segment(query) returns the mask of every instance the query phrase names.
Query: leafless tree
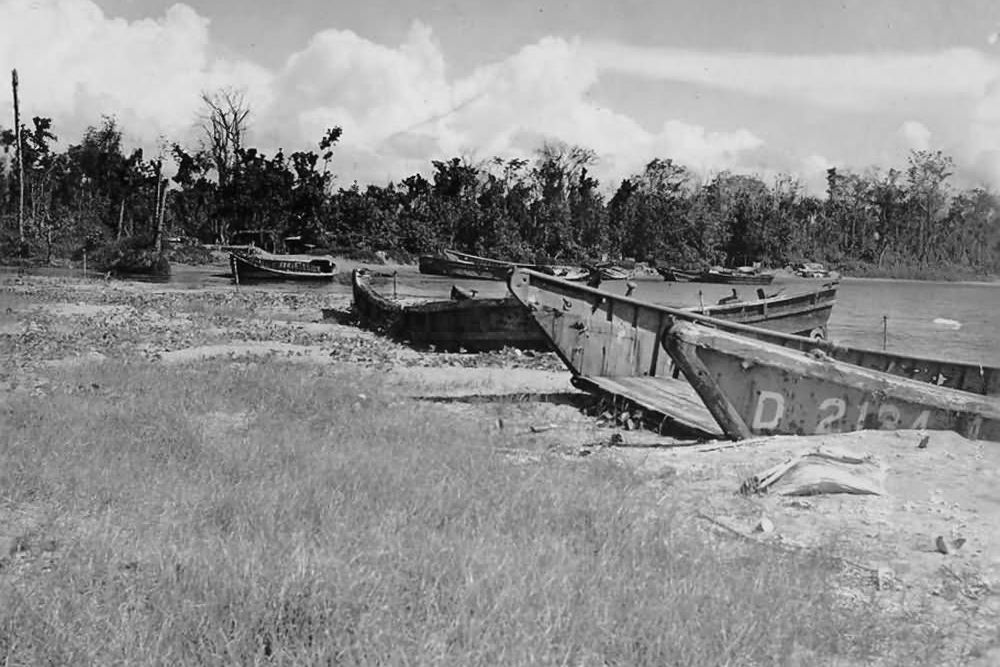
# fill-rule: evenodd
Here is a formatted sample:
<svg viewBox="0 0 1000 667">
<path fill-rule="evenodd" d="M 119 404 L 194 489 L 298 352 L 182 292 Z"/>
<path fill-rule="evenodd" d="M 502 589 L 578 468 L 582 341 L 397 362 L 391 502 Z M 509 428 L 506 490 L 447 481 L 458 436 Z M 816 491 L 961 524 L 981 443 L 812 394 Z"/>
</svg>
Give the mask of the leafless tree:
<svg viewBox="0 0 1000 667">
<path fill-rule="evenodd" d="M 220 187 L 228 184 L 235 164 L 238 151 L 242 148 L 247 130 L 250 111 L 244 92 L 228 88 L 223 88 L 211 94 L 202 92 L 202 99 L 205 105 L 204 114 L 201 119 L 201 126 L 205 136 L 206 147 L 210 154 L 216 170 Z"/>
</svg>

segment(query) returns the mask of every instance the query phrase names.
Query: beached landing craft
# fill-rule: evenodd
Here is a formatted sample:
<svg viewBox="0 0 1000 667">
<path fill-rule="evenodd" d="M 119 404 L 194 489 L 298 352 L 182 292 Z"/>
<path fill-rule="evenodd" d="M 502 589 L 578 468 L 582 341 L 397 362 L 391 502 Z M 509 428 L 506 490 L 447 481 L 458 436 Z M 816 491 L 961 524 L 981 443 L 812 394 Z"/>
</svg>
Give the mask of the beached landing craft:
<svg viewBox="0 0 1000 667">
<path fill-rule="evenodd" d="M 356 269 L 352 275 L 354 304 L 363 325 L 372 327 L 421 347 L 433 346 L 440 350 L 458 350 L 479 351 L 499 349 L 508 346 L 524 349 L 547 350 L 549 345 L 548 340 L 518 301 L 512 297 L 498 298 L 477 298 L 464 292 L 453 290 L 453 300 L 435 301 L 412 305 L 403 305 L 379 293 L 371 285 L 371 274 L 365 269 Z"/>
<path fill-rule="evenodd" d="M 664 346 L 727 436 L 740 440 L 756 434 L 822 434 L 868 429 L 907 429 L 952 430 L 969 438 L 1000 441 L 1000 399 L 907 379 L 833 359 L 821 351 L 802 352 L 749 337 L 673 318 L 663 337 Z"/>
<path fill-rule="evenodd" d="M 552 342 L 555 350 L 574 374 L 574 384 L 583 389 L 623 399 L 661 417 L 665 424 L 676 422 L 710 435 L 724 435 L 715 420 L 689 382 L 673 377 L 673 362 L 660 343 L 663 333 L 675 320 L 695 322 L 798 350 L 821 350 L 825 355 L 852 365 L 943 387 L 955 388 L 971 394 L 1000 396 L 1000 369 L 947 361 L 932 360 L 885 352 L 844 346 L 828 341 L 763 329 L 767 324 L 759 321 L 753 326 L 641 301 L 520 270 L 511 275 L 511 292 L 525 304 Z M 726 310 L 705 309 L 708 315 L 715 315 Z"/>
<path fill-rule="evenodd" d="M 253 247 L 251 251 L 230 253 L 230 263 L 233 276 L 237 283 L 249 281 L 272 280 L 331 280 L 336 274 L 336 264 L 331 256 L 273 254 Z"/>
<path fill-rule="evenodd" d="M 822 336 L 836 300 L 836 284 L 825 286 L 820 289 L 791 295 L 779 295 L 753 301 L 741 301 L 686 310 L 653 304 L 523 269 L 516 269 L 509 282 L 511 293 L 527 306 L 571 369 L 578 374 L 588 376 L 618 376 L 667 375 L 670 370 L 670 359 L 659 350 L 659 338 L 666 323 L 664 319 L 673 313 L 691 313 L 732 322 L 756 325 L 774 331 Z"/>
</svg>

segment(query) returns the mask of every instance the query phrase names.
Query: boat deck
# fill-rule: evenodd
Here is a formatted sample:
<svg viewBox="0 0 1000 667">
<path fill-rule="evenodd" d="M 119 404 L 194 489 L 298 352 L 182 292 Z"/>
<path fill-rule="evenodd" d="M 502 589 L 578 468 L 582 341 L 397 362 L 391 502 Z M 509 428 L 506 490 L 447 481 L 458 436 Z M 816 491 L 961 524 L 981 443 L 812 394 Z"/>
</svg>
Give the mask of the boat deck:
<svg viewBox="0 0 1000 667">
<path fill-rule="evenodd" d="M 577 376 L 572 380 L 575 386 L 586 391 L 604 394 L 619 399 L 624 399 L 667 421 L 672 421 L 690 430 L 711 438 L 724 438 L 725 435 L 693 387 L 686 380 L 655 376 Z"/>
</svg>

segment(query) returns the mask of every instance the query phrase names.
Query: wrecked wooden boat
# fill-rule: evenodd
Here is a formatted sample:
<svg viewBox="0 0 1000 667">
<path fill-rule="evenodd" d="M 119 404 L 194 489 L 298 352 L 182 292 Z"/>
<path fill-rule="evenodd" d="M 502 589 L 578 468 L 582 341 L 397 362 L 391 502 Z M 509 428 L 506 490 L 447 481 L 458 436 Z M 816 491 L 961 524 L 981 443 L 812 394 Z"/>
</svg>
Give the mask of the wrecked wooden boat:
<svg viewBox="0 0 1000 667">
<path fill-rule="evenodd" d="M 744 439 L 756 435 L 786 434 L 809 435 L 871 429 L 905 429 L 950 430 L 973 439 L 1000 441 L 1000 397 L 983 395 L 905 378 L 834 359 L 818 349 L 805 352 L 754 338 L 672 317 L 663 334 L 663 345 L 726 435 L 733 439 Z"/>
<path fill-rule="evenodd" d="M 500 349 L 507 346 L 525 349 L 548 350 L 548 340 L 520 303 L 512 297 L 498 298 L 478 298 L 469 290 L 453 290 L 451 300 L 435 301 L 410 305 L 404 305 L 378 292 L 372 285 L 372 273 L 363 269 L 356 269 L 352 275 L 354 306 L 362 325 L 372 328 L 420 347 L 431 347 L 443 351 L 483 351 Z"/>
<path fill-rule="evenodd" d="M 767 329 L 768 322 L 757 320 L 750 327 L 737 319 L 742 313 L 737 304 L 705 308 L 705 314 L 646 302 L 519 269 L 511 275 L 510 290 L 524 303 L 550 340 L 555 351 L 574 374 L 573 383 L 580 388 L 633 404 L 662 420 L 664 427 L 680 424 L 712 437 L 724 434 L 693 388 L 675 372 L 674 362 L 660 344 L 666 328 L 675 320 L 693 322 L 807 352 L 816 350 L 845 363 L 927 383 L 983 395 L 1000 395 L 1000 369 L 971 364 L 919 358 L 894 353 L 843 346 L 827 340 Z M 777 312 L 770 303 L 766 313 Z"/>
<path fill-rule="evenodd" d="M 230 253 L 230 264 L 233 277 L 237 283 L 254 281 L 277 280 L 317 281 L 332 280 L 338 271 L 333 257 L 325 255 L 289 254 L 276 254 L 252 247 L 244 251 Z"/>
</svg>

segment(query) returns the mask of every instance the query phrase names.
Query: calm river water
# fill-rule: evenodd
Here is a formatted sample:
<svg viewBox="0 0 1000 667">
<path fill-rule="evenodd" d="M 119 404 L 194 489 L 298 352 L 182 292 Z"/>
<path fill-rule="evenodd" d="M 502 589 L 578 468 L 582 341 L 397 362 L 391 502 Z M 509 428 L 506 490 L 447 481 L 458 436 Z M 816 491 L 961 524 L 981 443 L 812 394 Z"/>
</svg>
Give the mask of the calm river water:
<svg viewBox="0 0 1000 667">
<path fill-rule="evenodd" d="M 887 349 L 907 354 L 942 358 L 1000 366 L 1000 283 L 960 283 L 844 278 L 841 282 L 829 326 L 830 337 L 835 341 L 876 349 L 882 347 L 884 323 Z M 507 292 L 503 282 L 460 280 L 419 274 L 414 266 L 400 269 L 396 282 L 397 295 L 401 297 L 447 298 L 453 284 L 478 290 L 480 297 L 501 296 Z M 633 297 L 680 307 L 698 305 L 700 300 L 709 305 L 732 293 L 732 286 L 692 283 L 673 283 L 656 280 L 640 280 Z M 175 267 L 168 285 L 183 289 L 215 289 L 233 287 L 230 278 L 224 273 L 227 267 Z M 254 285 L 251 289 L 328 291 L 332 294 L 351 294 L 345 280 L 319 285 L 280 283 Z M 781 289 L 787 294 L 818 288 L 823 281 L 779 277 L 766 289 L 769 294 Z M 625 293 L 623 281 L 607 281 L 601 287 L 617 293 Z M 755 298 L 756 287 L 735 287 L 742 298 Z M 391 281 L 383 289 L 392 290 Z"/>
</svg>

